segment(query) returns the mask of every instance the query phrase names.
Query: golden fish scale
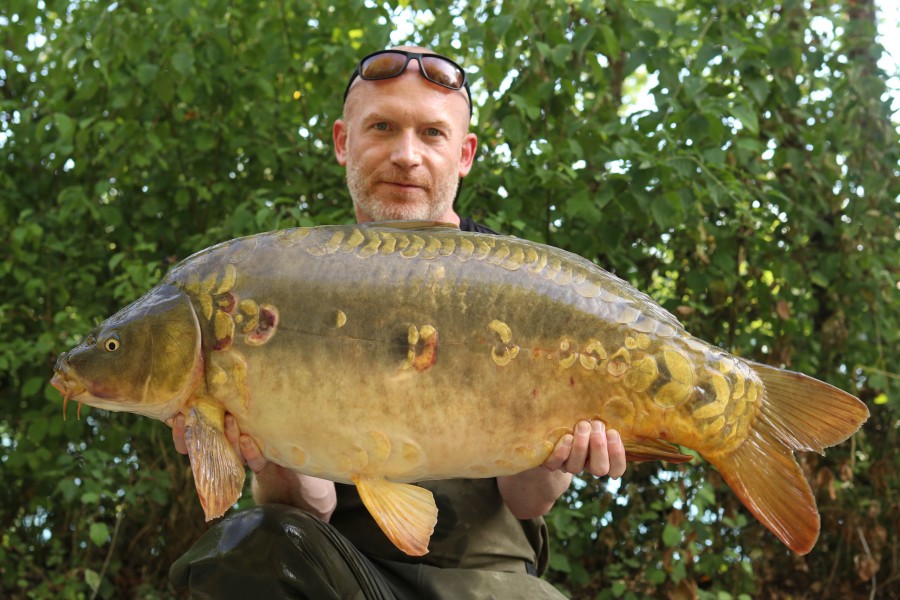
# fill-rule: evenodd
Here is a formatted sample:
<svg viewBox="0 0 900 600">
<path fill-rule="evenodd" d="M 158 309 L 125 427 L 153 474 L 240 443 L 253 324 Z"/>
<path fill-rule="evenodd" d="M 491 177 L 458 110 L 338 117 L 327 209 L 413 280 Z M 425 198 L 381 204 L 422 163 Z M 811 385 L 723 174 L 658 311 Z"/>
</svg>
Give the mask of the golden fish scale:
<svg viewBox="0 0 900 600">
<path fill-rule="evenodd" d="M 194 300 L 212 359 L 214 393 L 275 460 L 304 471 L 347 481 L 352 473 L 383 474 L 397 480 L 413 481 L 426 474 L 433 477 L 476 476 L 518 471 L 540 463 L 552 449 L 552 444 L 580 418 L 600 417 L 627 437 L 663 438 L 693 447 L 727 449 L 741 444 L 757 411 L 760 383 L 744 363 L 686 334 L 675 319 L 642 294 L 578 256 L 508 237 L 465 235 L 450 230 L 414 231 L 336 227 L 294 230 L 232 241 L 195 256 L 171 276 Z M 279 310 L 281 321 L 272 339 L 254 347 L 247 338 L 257 325 L 260 305 Z M 461 389 L 460 398 L 443 398 L 444 389 Z M 447 428 L 453 435 L 434 436 L 434 428 Z M 299 389 L 316 399 L 296 398 Z"/>
</svg>

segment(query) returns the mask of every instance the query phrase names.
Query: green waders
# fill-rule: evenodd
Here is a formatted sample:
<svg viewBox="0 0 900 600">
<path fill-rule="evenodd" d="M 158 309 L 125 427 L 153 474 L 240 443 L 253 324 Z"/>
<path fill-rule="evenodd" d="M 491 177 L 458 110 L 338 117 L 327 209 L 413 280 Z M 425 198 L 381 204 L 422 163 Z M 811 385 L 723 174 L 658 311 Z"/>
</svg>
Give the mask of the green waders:
<svg viewBox="0 0 900 600">
<path fill-rule="evenodd" d="M 534 575 L 546 564 L 546 531 L 542 520 L 519 521 L 510 515 L 496 492 L 495 479 L 422 483 L 433 491 L 439 510 L 439 523 L 432 540 L 432 552 L 416 560 L 395 551 L 365 511 L 358 506 L 354 487 L 337 485 L 339 509 L 332 518 L 333 527 L 296 508 L 282 505 L 261 505 L 232 514 L 213 526 L 191 549 L 171 566 L 170 579 L 178 587 L 189 587 L 192 598 L 227 600 L 232 598 L 409 600 L 554 599 L 564 598 L 552 586 Z"/>
</svg>

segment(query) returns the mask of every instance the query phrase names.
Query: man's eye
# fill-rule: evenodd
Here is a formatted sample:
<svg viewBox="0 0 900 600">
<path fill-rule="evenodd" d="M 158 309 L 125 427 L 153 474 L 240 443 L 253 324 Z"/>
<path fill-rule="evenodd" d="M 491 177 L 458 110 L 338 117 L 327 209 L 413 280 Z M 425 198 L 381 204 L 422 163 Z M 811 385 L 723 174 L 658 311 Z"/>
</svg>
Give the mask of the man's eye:
<svg viewBox="0 0 900 600">
<path fill-rule="evenodd" d="M 387 123 L 381 122 L 379 122 L 374 124 L 374 128 L 377 130 L 381 131 L 385 131 L 389 128 L 388 127 Z"/>
<path fill-rule="evenodd" d="M 441 136 L 442 132 L 438 129 L 433 127 L 426 130 L 426 134 L 429 136 Z"/>
</svg>

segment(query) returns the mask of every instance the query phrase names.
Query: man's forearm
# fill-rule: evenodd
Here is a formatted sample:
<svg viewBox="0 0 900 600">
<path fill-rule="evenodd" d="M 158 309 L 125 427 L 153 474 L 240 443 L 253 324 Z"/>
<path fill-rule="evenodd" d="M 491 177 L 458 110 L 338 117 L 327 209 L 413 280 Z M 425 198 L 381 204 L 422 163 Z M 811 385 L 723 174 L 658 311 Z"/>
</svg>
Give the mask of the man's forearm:
<svg viewBox="0 0 900 600">
<path fill-rule="evenodd" d="M 336 507 L 336 492 L 333 482 L 297 473 L 269 462 L 262 470 L 254 475 L 252 483 L 253 498 L 257 504 L 278 503 L 295 506 L 312 514 L 327 522 Z"/>
<path fill-rule="evenodd" d="M 560 471 L 551 471 L 542 466 L 539 466 L 514 475 L 497 478 L 499 492 L 510 511 L 519 519 L 530 519 L 545 515 L 570 484 L 573 475 Z"/>
</svg>

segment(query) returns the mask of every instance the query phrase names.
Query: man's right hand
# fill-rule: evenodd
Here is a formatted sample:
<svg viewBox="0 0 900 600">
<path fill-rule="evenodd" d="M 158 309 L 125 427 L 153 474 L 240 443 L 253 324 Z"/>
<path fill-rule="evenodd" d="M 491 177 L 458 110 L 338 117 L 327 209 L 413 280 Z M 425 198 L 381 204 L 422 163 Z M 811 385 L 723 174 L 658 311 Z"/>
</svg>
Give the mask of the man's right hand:
<svg viewBox="0 0 900 600">
<path fill-rule="evenodd" d="M 267 466 L 268 462 L 253 439 L 249 436 L 241 433 L 236 421 L 232 415 L 225 413 L 225 435 L 245 464 L 255 473 L 259 473 Z M 187 446 L 185 436 L 185 416 L 179 413 L 171 422 L 174 446 L 179 453 L 187 454 Z"/>
<path fill-rule="evenodd" d="M 252 485 L 253 497 L 257 504 L 278 503 L 293 505 L 317 516 L 327 522 L 336 506 L 336 493 L 333 482 L 305 475 L 294 471 L 267 460 L 251 436 L 242 434 L 235 418 L 226 412 L 225 419 L 225 435 L 243 461 L 254 473 Z M 179 413 L 171 422 L 174 447 L 179 453 L 187 454 L 187 445 L 185 437 L 185 417 Z"/>
</svg>

